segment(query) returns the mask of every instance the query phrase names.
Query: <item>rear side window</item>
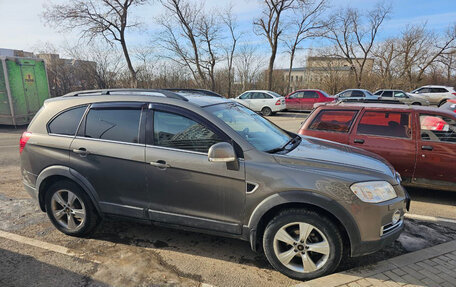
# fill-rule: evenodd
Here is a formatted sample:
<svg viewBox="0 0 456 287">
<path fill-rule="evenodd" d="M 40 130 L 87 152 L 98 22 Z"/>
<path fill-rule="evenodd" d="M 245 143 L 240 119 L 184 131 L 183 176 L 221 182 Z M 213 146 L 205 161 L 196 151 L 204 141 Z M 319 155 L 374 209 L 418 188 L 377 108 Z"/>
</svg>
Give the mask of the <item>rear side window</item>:
<svg viewBox="0 0 456 287">
<path fill-rule="evenodd" d="M 304 94 L 304 98 L 318 98 L 318 94 L 316 92 L 312 91 L 305 91 Z"/>
<path fill-rule="evenodd" d="M 49 123 L 48 128 L 49 133 L 55 134 L 66 135 L 75 135 L 76 130 L 85 111 L 87 106 L 81 106 L 79 107 L 73 108 L 69 110 L 62 112 Z"/>
<path fill-rule="evenodd" d="M 382 95 L 382 97 L 393 97 L 393 92 L 391 91 L 384 91 Z"/>
<path fill-rule="evenodd" d="M 364 97 L 364 93 L 362 91 L 354 90 L 353 90 L 351 94 L 351 97 Z"/>
<path fill-rule="evenodd" d="M 357 133 L 360 134 L 374 135 L 391 137 L 395 137 L 408 138 L 411 136 L 410 115 L 409 113 L 393 112 L 380 112 L 366 111 L 363 115 L 358 125 Z"/>
<path fill-rule="evenodd" d="M 421 139 L 424 141 L 436 141 L 449 142 L 456 143 L 456 121 L 450 118 L 441 116 L 439 115 L 421 114 L 420 117 Z"/>
<path fill-rule="evenodd" d="M 109 140 L 131 143 L 139 143 L 139 131 L 141 112 L 141 108 L 135 107 L 111 107 L 109 108 L 101 108 L 91 109 L 86 116 L 86 122 L 84 135 L 89 138 Z"/>
<path fill-rule="evenodd" d="M 348 132 L 357 112 L 358 111 L 346 110 L 322 110 L 316 117 L 312 122 L 309 129 L 315 130 L 319 130 L 337 132 L 342 132 L 346 133 Z"/>
<path fill-rule="evenodd" d="M 223 141 L 220 137 L 208 128 L 201 124 L 191 119 L 177 114 L 158 111 L 154 111 L 154 145 L 178 149 L 207 153 L 210 147 L 214 144 Z"/>
</svg>

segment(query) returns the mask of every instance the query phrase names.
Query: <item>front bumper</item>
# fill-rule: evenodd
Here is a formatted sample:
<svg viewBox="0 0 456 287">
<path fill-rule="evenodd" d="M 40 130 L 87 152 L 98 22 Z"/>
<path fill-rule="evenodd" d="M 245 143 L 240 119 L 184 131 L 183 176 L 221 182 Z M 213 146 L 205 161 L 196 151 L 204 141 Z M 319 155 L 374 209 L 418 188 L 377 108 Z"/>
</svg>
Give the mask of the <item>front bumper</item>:
<svg viewBox="0 0 456 287">
<path fill-rule="evenodd" d="M 356 257 L 370 254 L 378 251 L 382 249 L 386 246 L 391 245 L 400 235 L 404 228 L 403 220 L 402 218 L 402 222 L 400 226 L 390 233 L 381 237 L 379 240 L 371 241 L 362 241 L 357 243 L 353 243 L 351 247 L 352 248 L 351 253 L 351 257 Z"/>
</svg>

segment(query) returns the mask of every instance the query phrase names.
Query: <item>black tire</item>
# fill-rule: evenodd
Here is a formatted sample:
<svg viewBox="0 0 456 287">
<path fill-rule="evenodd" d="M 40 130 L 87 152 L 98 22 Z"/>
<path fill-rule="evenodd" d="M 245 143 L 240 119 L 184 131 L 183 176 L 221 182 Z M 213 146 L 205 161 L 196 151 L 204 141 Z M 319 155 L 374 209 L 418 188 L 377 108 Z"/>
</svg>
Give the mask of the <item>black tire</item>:
<svg viewBox="0 0 456 287">
<path fill-rule="evenodd" d="M 73 182 L 68 180 L 63 180 L 55 183 L 50 186 L 45 195 L 45 202 L 46 212 L 50 220 L 55 227 L 60 231 L 65 234 L 72 236 L 80 237 L 84 237 L 90 234 L 98 224 L 100 218 L 96 211 L 92 202 L 88 195 L 82 189 L 80 186 Z M 77 203 L 84 206 L 85 212 L 85 219 L 80 221 L 77 230 L 72 230 L 66 227 L 59 223 L 55 216 L 53 212 L 52 205 L 52 198 L 56 192 L 64 190 L 69 191 L 77 196 Z"/>
<path fill-rule="evenodd" d="M 421 103 L 417 102 L 413 102 L 412 105 L 422 106 L 421 105 Z"/>
<path fill-rule="evenodd" d="M 338 266 L 343 256 L 343 244 L 341 235 L 336 225 L 329 219 L 314 211 L 303 209 L 289 209 L 281 212 L 268 223 L 263 238 L 263 248 L 266 256 L 271 265 L 278 271 L 291 278 L 298 280 L 310 280 L 334 272 Z M 285 226 L 296 222 L 311 224 L 322 232 L 326 238 L 329 248 L 329 253 L 326 260 L 319 268 L 312 272 L 305 273 L 296 271 L 289 268 L 280 262 L 274 250 L 274 238 L 277 232 Z M 292 261 L 297 260 L 299 266 L 299 259 L 303 263 L 298 251 L 297 257 L 293 257 Z M 288 248 L 298 250 L 292 245 L 286 247 L 286 251 Z M 319 253 L 309 253 L 305 252 L 306 256 L 314 255 Z M 309 239 L 313 232 L 319 232 L 312 228 Z"/>
<path fill-rule="evenodd" d="M 446 103 L 447 102 L 446 98 L 445 100 L 442 100 L 438 105 L 438 107 L 440 107 Z"/>
<path fill-rule="evenodd" d="M 263 107 L 265 108 L 262 108 L 261 112 L 263 116 L 268 116 L 272 115 L 272 111 L 271 108 L 267 107 Z"/>
</svg>

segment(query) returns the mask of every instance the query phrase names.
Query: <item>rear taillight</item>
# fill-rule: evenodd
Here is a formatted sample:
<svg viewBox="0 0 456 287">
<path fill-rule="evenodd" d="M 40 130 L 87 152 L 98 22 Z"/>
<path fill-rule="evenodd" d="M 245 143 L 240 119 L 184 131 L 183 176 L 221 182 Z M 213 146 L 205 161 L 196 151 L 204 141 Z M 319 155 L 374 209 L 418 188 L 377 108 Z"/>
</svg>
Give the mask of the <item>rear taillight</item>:
<svg viewBox="0 0 456 287">
<path fill-rule="evenodd" d="M 274 104 L 276 105 L 280 105 L 281 104 L 281 100 L 276 100 L 278 101 Z"/>
<path fill-rule="evenodd" d="M 456 92 L 452 93 L 452 94 L 456 96 Z"/>
<path fill-rule="evenodd" d="M 21 154 L 26 144 L 30 138 L 32 134 L 31 132 L 27 132 L 27 131 L 23 133 L 20 139 L 19 150 L 19 151 Z"/>
</svg>

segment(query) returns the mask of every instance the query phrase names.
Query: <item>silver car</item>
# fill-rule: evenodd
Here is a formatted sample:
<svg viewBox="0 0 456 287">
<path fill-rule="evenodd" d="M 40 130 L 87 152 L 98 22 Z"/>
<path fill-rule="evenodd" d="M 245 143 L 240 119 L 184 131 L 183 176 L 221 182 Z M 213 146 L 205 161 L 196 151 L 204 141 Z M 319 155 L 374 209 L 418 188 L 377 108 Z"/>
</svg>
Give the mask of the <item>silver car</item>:
<svg viewBox="0 0 456 287">
<path fill-rule="evenodd" d="M 440 107 L 444 104 L 450 99 L 456 99 L 456 92 L 453 87 L 446 86 L 426 85 L 428 86 L 423 86 L 417 89 L 412 91 L 411 94 L 428 100 L 431 105 L 436 105 Z"/>
<path fill-rule="evenodd" d="M 405 104 L 412 105 L 418 105 L 427 106 L 430 104 L 428 100 L 422 97 L 419 97 L 409 93 L 407 93 L 401 90 L 383 89 L 381 90 L 377 90 L 374 94 L 374 95 L 379 96 L 381 100 L 394 100 L 399 101 Z"/>
<path fill-rule="evenodd" d="M 349 101 L 358 100 L 378 100 L 379 96 L 373 95 L 370 91 L 363 89 L 347 89 L 335 95 L 336 101 L 340 101 L 351 100 Z"/>
</svg>

